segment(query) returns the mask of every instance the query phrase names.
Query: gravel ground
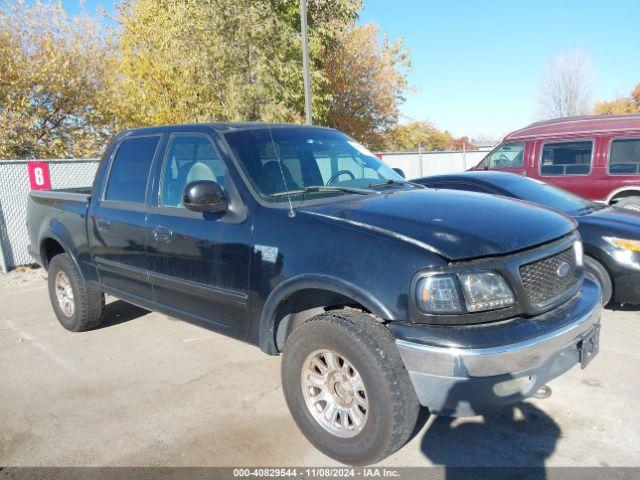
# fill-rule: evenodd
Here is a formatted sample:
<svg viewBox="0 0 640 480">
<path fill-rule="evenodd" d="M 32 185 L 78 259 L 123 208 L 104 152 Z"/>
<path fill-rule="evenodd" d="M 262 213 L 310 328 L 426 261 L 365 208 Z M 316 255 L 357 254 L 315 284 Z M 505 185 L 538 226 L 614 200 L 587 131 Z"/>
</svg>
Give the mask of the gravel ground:
<svg viewBox="0 0 640 480">
<path fill-rule="evenodd" d="M 111 298 L 104 327 L 90 332 L 70 333 L 59 326 L 50 306 L 42 270 L 24 269 L 0 277 L 0 466 L 301 466 L 336 465 L 307 442 L 290 417 L 280 387 L 278 358 L 266 356 L 254 347 L 164 315 L 149 312 Z M 585 371 L 575 368 L 551 384 L 554 394 L 547 400 L 529 400 L 490 415 L 454 420 L 425 416 L 425 424 L 409 444 L 382 463 L 386 466 L 640 466 L 640 377 L 637 370 L 640 357 L 640 309 L 629 308 L 604 312 L 600 353 Z"/>
</svg>

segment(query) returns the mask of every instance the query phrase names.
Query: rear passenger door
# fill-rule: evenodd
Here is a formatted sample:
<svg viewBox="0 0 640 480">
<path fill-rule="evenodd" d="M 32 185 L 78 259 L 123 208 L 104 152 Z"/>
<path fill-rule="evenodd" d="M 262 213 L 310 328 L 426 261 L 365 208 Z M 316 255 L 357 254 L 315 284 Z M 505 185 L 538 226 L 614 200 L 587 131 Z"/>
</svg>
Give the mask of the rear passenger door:
<svg viewBox="0 0 640 480">
<path fill-rule="evenodd" d="M 97 270 L 105 290 L 136 303 L 149 304 L 153 302 L 152 288 L 148 280 L 147 247 L 149 239 L 146 222 L 150 172 L 154 158 L 161 144 L 162 135 L 148 135 L 144 136 L 126 137 L 120 141 L 108 161 L 106 177 L 100 189 L 93 193 L 99 197 L 92 204 L 88 223 L 89 238 Z"/>
<path fill-rule="evenodd" d="M 188 211 L 181 202 L 182 193 L 186 184 L 192 181 L 205 180 L 217 182 L 226 193 L 231 204 L 239 199 L 233 196 L 234 188 L 226 166 L 213 139 L 208 133 L 181 131 L 170 135 L 164 155 L 158 163 L 156 177 L 159 181 L 154 190 L 148 221 L 151 238 L 149 246 L 149 275 L 154 287 L 155 299 L 158 309 L 177 316 L 198 321 L 206 321 L 224 329 L 239 332 L 245 330 L 250 258 L 251 223 L 246 218 L 232 212 L 213 213 Z"/>
<path fill-rule="evenodd" d="M 631 186 L 640 186 L 640 134 L 635 136 L 616 137 L 610 138 L 610 142 L 606 147 L 606 163 L 607 169 L 606 188 L 603 189 L 603 199 L 616 190 Z"/>
</svg>

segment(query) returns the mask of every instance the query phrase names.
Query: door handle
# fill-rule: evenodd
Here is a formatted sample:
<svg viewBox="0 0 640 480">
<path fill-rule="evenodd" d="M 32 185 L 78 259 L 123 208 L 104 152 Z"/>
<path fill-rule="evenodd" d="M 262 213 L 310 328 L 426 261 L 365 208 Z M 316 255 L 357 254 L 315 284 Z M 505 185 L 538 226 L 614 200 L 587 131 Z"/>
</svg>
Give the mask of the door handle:
<svg viewBox="0 0 640 480">
<path fill-rule="evenodd" d="M 166 242 L 170 241 L 172 235 L 172 231 L 167 227 L 162 225 L 157 225 L 154 229 L 154 237 L 157 241 L 161 241 Z"/>
<path fill-rule="evenodd" d="M 110 225 L 110 224 L 109 220 L 101 218 L 95 218 L 95 222 L 97 229 L 101 231 L 105 231 L 109 229 Z"/>
</svg>

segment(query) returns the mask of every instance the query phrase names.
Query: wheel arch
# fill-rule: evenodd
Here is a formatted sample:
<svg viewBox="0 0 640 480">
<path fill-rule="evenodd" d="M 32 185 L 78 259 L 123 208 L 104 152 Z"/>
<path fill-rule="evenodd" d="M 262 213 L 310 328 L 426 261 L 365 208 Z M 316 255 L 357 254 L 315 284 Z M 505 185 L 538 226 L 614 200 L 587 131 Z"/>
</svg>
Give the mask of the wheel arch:
<svg viewBox="0 0 640 480">
<path fill-rule="evenodd" d="M 632 185 L 628 186 L 621 187 L 611 192 L 607 198 L 606 203 L 611 205 L 616 201 L 629 196 L 640 196 L 640 185 Z"/>
<path fill-rule="evenodd" d="M 69 257 L 76 268 L 82 280 L 85 280 L 82 270 L 73 251 L 65 240 L 59 235 L 48 229 L 41 237 L 39 248 L 39 252 L 42 263 L 42 267 L 47 271 L 51 261 L 55 255 L 66 253 Z"/>
<path fill-rule="evenodd" d="M 302 321 L 318 313 L 317 308 L 352 305 L 357 306 L 383 320 L 394 320 L 395 316 L 381 301 L 371 294 L 350 283 L 337 278 L 325 275 L 300 275 L 289 279 L 282 283 L 273 290 L 264 303 L 260 317 L 259 334 L 258 344 L 262 351 L 271 355 L 277 355 L 279 351 L 276 336 L 283 320 L 289 315 L 299 315 L 295 320 Z"/>
</svg>

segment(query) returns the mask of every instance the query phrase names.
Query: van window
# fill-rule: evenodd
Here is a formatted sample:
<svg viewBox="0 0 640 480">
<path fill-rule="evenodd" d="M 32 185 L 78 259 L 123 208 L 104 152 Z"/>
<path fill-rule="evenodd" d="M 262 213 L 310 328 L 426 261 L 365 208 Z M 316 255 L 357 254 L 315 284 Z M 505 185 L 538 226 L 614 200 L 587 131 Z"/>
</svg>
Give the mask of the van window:
<svg viewBox="0 0 640 480">
<path fill-rule="evenodd" d="M 629 175 L 640 174 L 640 138 L 638 139 L 627 139 L 613 140 L 611 145 L 608 170 L 610 175 Z"/>
<path fill-rule="evenodd" d="M 540 171 L 542 175 L 551 175 L 555 176 L 570 175 L 586 175 L 590 173 L 593 145 L 593 141 L 574 141 L 570 142 L 547 143 L 543 145 L 542 157 L 540 164 Z"/>
<path fill-rule="evenodd" d="M 202 135 L 181 135 L 172 136 L 168 148 L 163 170 L 161 205 L 171 207 L 183 207 L 181 201 L 183 190 L 187 183 L 199 180 L 205 180 L 217 182 L 220 186 L 224 185 L 225 167 L 210 139 Z"/>
<path fill-rule="evenodd" d="M 513 143 L 506 143 L 502 145 L 489 155 L 484 165 L 490 169 L 513 168 L 522 168 L 523 166 L 524 143 L 520 142 L 515 142 Z"/>
<path fill-rule="evenodd" d="M 126 139 L 119 145 L 111 165 L 104 200 L 124 201 L 144 204 L 148 177 L 151 165 L 160 137 L 156 136 L 141 137 Z"/>
</svg>

